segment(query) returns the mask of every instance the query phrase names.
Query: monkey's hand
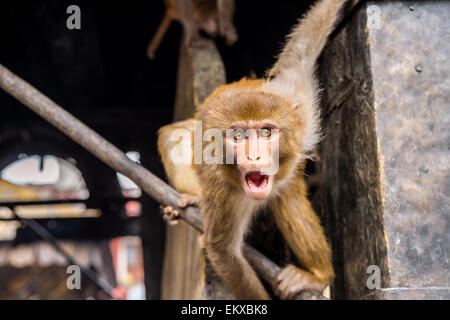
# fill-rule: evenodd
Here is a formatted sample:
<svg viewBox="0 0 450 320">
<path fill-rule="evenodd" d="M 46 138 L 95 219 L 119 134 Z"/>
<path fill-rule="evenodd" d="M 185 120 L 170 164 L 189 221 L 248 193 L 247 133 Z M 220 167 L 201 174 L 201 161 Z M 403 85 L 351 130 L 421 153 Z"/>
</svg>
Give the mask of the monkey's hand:
<svg viewBox="0 0 450 320">
<path fill-rule="evenodd" d="M 177 202 L 180 208 L 184 208 L 190 205 L 199 207 L 200 199 L 200 197 L 194 195 L 182 193 L 180 196 L 180 198 Z"/>
<path fill-rule="evenodd" d="M 160 208 L 163 214 L 163 219 L 169 223 L 171 225 L 175 225 L 178 223 L 179 219 L 179 211 L 170 206 L 165 206 L 161 205 Z M 190 205 L 197 206 L 198 208 L 200 198 L 197 196 L 192 195 L 188 194 L 182 194 L 181 193 L 180 198 L 177 202 L 177 203 L 180 208 L 184 208 Z"/>
<path fill-rule="evenodd" d="M 310 289 L 315 290 L 322 291 L 326 286 L 320 281 L 311 273 L 301 269 L 293 265 L 286 265 L 277 277 L 277 281 L 274 285 L 274 293 L 282 299 L 291 299 L 301 292 L 301 291 Z"/>
<path fill-rule="evenodd" d="M 177 224 L 179 220 L 179 212 L 172 207 L 170 206 L 166 206 L 160 205 L 160 208 L 163 214 L 163 219 L 172 226 Z"/>
</svg>

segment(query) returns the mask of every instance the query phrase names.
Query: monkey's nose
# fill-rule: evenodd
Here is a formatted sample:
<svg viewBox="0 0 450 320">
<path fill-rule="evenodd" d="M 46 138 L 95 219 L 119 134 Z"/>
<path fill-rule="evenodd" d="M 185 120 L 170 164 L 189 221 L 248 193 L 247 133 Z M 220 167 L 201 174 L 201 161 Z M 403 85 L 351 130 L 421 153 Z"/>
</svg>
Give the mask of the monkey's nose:
<svg viewBox="0 0 450 320">
<path fill-rule="evenodd" d="M 261 158 L 261 156 L 251 157 L 252 156 L 247 156 L 247 159 L 250 161 L 259 161 Z"/>
</svg>

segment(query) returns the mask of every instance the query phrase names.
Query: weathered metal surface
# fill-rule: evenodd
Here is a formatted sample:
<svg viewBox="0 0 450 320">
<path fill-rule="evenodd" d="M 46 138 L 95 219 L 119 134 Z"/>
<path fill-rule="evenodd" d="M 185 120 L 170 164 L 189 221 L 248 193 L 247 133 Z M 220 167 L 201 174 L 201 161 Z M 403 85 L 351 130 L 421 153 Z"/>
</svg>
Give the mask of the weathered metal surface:
<svg viewBox="0 0 450 320">
<path fill-rule="evenodd" d="M 447 292 L 436 292 L 436 297 L 445 294 L 450 298 L 450 270 L 449 263 L 450 243 L 449 221 L 450 205 L 450 159 L 449 155 L 450 121 L 450 83 L 448 65 L 450 54 L 450 1 L 395 1 L 380 4 L 381 28 L 369 31 L 376 117 L 376 127 L 380 158 L 384 216 L 391 286 L 396 287 L 425 286 L 447 287 Z"/>
<path fill-rule="evenodd" d="M 321 65 L 321 77 L 325 92 L 323 96 L 326 136 L 321 145 L 324 209 L 328 218 L 327 225 L 332 235 L 333 249 L 337 277 L 333 288 L 336 298 L 420 299 L 450 298 L 449 267 L 448 255 L 450 246 L 449 229 L 450 171 L 448 150 L 450 113 L 449 105 L 450 87 L 448 68 L 449 53 L 450 1 L 374 1 L 362 6 L 349 23 L 330 43 L 324 54 Z M 381 271 L 381 290 L 367 289 L 367 268 L 371 265 L 378 265 Z M 377 14 L 380 24 L 376 25 Z"/>
</svg>

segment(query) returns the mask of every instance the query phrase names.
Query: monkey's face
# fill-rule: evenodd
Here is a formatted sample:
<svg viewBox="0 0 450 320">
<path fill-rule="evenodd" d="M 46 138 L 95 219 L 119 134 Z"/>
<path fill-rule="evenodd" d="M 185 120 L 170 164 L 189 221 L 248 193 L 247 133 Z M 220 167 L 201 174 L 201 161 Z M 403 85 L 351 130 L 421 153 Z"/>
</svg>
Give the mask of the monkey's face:
<svg viewBox="0 0 450 320">
<path fill-rule="evenodd" d="M 269 120 L 257 121 L 241 121 L 233 122 L 226 131 L 225 143 L 227 157 L 233 156 L 238 175 L 243 188 L 248 195 L 256 199 L 264 199 L 268 197 L 272 190 L 274 181 L 274 177 L 278 170 L 279 150 L 279 140 L 280 134 L 278 125 L 274 122 Z"/>
<path fill-rule="evenodd" d="M 301 129 L 299 117 L 294 106 L 281 97 L 263 92 L 241 92 L 229 95 L 222 99 L 218 99 L 200 111 L 198 119 L 203 120 L 203 130 L 218 128 L 223 133 L 224 143 L 223 163 L 215 167 L 216 173 L 230 184 L 244 191 L 250 197 L 261 200 L 266 199 L 276 192 L 277 188 L 292 175 L 298 165 L 301 134 Z"/>
</svg>

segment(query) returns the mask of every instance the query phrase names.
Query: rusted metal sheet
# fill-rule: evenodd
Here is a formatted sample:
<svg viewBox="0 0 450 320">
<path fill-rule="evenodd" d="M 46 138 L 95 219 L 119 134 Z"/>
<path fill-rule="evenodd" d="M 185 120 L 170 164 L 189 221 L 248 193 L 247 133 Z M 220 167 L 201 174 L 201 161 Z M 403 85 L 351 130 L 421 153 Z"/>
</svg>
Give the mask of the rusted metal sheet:
<svg viewBox="0 0 450 320">
<path fill-rule="evenodd" d="M 323 101 L 327 134 L 321 146 L 324 206 L 328 221 L 327 225 L 332 235 L 337 277 L 334 287 L 335 294 L 341 298 L 425 299 L 450 298 L 449 259 L 450 244 L 449 227 L 450 175 L 449 143 L 450 129 L 450 85 L 448 65 L 450 50 L 449 1 L 372 1 L 361 7 L 348 24 L 330 43 L 324 54 L 321 69 L 322 82 L 326 88 Z M 381 271 L 381 287 L 378 291 L 367 288 L 367 268 L 371 265 L 379 266 Z M 340 95 L 346 83 L 351 94 L 337 103 L 333 103 L 333 97 Z"/>
</svg>

